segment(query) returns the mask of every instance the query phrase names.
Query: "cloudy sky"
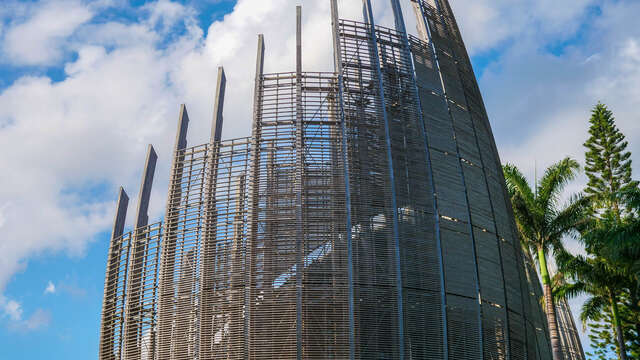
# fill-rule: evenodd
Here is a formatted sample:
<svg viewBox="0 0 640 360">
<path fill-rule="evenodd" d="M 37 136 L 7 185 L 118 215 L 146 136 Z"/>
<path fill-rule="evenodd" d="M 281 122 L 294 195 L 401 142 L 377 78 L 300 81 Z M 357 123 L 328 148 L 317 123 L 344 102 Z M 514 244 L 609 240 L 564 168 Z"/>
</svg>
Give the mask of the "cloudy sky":
<svg viewBox="0 0 640 360">
<path fill-rule="evenodd" d="M 165 202 L 170 154 L 180 103 L 186 103 L 191 117 L 189 143 L 204 143 L 209 133 L 216 68 L 224 64 L 228 79 L 224 131 L 226 139 L 250 134 L 250 105 L 257 33 L 264 33 L 267 47 L 266 71 L 290 71 L 294 65 L 294 5 L 303 3 L 304 70 L 331 70 L 329 1 L 249 0 L 170 1 L 76 0 L 2 1 L 0 8 L 0 256 L 0 347 L 5 357 L 16 359 L 96 359 L 100 310 L 108 241 L 118 186 L 123 185 L 135 200 L 146 144 L 154 143 L 159 156 L 150 217 L 159 219 Z M 615 113 L 618 125 L 631 142 L 636 178 L 640 171 L 640 109 L 640 29 L 637 25 L 640 2 L 632 0 L 451 0 L 480 83 L 502 160 L 517 164 L 533 177 L 535 164 L 539 170 L 566 155 L 582 160 L 589 110 L 598 101 L 606 102 Z M 338 0 L 343 18 L 361 19 L 359 0 Z M 379 24 L 392 25 L 388 1 L 377 0 L 373 3 Z M 409 31 L 415 33 L 408 0 L 403 1 Z M 579 191 L 583 178 L 570 191 Z"/>
</svg>

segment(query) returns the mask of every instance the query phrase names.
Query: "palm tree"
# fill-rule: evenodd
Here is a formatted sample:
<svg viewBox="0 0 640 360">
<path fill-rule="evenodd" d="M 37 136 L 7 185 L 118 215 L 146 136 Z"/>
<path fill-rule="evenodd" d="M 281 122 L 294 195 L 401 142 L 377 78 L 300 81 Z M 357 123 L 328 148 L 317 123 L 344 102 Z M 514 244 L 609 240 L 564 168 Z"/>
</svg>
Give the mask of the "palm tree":
<svg viewBox="0 0 640 360">
<path fill-rule="evenodd" d="M 575 256 L 564 253 L 557 258 L 562 271 L 573 278 L 574 283 L 565 285 L 558 289 L 558 296 L 572 297 L 582 294 L 588 294 L 592 297 L 584 304 L 581 315 L 583 324 L 588 320 L 598 320 L 606 306 L 611 310 L 611 325 L 615 331 L 617 352 L 622 360 L 627 359 L 626 346 L 619 306 L 620 302 L 635 314 L 640 313 L 640 220 L 637 216 L 640 212 L 640 189 L 636 188 L 615 195 L 617 201 L 628 210 L 629 215 L 625 220 L 616 214 L 593 219 L 583 232 L 581 239 L 588 253 L 596 256 L 587 257 Z M 640 323 L 635 322 L 634 327 L 640 337 Z"/>
<path fill-rule="evenodd" d="M 581 256 L 575 256 L 565 253 L 558 256 L 559 269 L 565 276 L 569 276 L 575 281 L 570 284 L 564 284 L 556 288 L 554 296 L 558 298 L 570 298 L 585 294 L 591 295 L 583 305 L 580 315 L 584 330 L 588 320 L 598 321 L 602 318 L 602 314 L 610 307 L 612 322 L 616 336 L 617 351 L 621 360 L 627 359 L 625 342 L 622 327 L 622 323 L 619 308 L 620 296 L 628 280 L 626 276 L 610 266 L 604 258 L 592 258 Z"/>
<path fill-rule="evenodd" d="M 562 241 L 563 237 L 574 229 L 584 220 L 587 207 L 587 203 L 583 197 L 575 196 L 564 206 L 560 206 L 560 197 L 566 185 L 576 177 L 579 165 L 574 159 L 566 158 L 548 167 L 539 183 L 532 189 L 523 174 L 516 166 L 508 164 L 503 167 L 504 173 L 516 220 L 517 226 L 523 246 L 530 250 L 536 257 L 542 279 L 544 296 L 545 312 L 547 317 L 553 356 L 553 360 L 562 360 L 563 358 L 555 308 L 552 293 L 552 286 L 547 264 L 548 257 L 550 251 L 555 254 L 564 252 Z"/>
</svg>

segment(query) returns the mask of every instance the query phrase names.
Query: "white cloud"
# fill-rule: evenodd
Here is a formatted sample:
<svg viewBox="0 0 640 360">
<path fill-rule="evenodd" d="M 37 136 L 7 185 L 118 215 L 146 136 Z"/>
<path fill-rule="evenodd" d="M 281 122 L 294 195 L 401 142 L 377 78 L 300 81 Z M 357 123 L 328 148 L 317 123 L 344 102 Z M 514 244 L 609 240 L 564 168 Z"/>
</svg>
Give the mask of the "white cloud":
<svg viewBox="0 0 640 360">
<path fill-rule="evenodd" d="M 602 15 L 595 20 L 590 30 L 585 31 L 586 42 L 569 47 L 561 57 L 543 52 L 544 44 L 527 37 L 504 53 L 501 59 L 489 67 L 481 79 L 481 85 L 502 159 L 518 164 L 532 176 L 534 161 L 540 170 L 564 156 L 571 156 L 579 160 L 584 158 L 583 142 L 587 139 L 588 120 L 591 108 L 600 100 L 608 105 L 614 113 L 617 125 L 626 135 L 636 159 L 640 151 L 640 117 L 636 110 L 640 104 L 640 65 L 637 39 L 640 33 L 637 27 L 629 26 L 634 20 L 632 15 L 640 11 L 640 4 L 632 2 L 606 2 L 602 9 Z M 634 162 L 636 178 L 640 175 L 639 161 Z"/>
<path fill-rule="evenodd" d="M 144 6 L 143 9 L 149 12 L 148 23 L 154 28 L 159 27 L 164 32 L 168 31 L 175 25 L 186 19 L 190 19 L 195 13 L 192 9 L 179 3 L 168 0 L 160 0 L 158 1 L 149 3 Z"/>
<path fill-rule="evenodd" d="M 201 30 L 193 26 L 194 19 L 185 19 L 186 32 L 166 44 L 151 20 L 130 24 L 112 22 L 82 25 L 74 34 L 73 47 L 79 53 L 75 61 L 63 64 L 67 79 L 55 83 L 46 77 L 24 76 L 0 93 L 0 153 L 12 153 L 12 157 L 0 157 L 0 167 L 12 170 L 0 179 L 0 199 L 11 204 L 11 212 L 2 212 L 6 218 L 0 243 L 0 253 L 11 255 L 0 258 L 0 292 L 17 268 L 24 265 L 29 257 L 46 252 L 65 251 L 70 254 L 82 254 L 87 244 L 101 231 L 109 231 L 112 220 L 117 185 L 124 184 L 129 190 L 133 209 L 146 143 L 154 143 L 160 156 L 151 207 L 151 217 L 161 216 L 167 187 L 168 169 L 179 105 L 182 101 L 187 104 L 190 117 L 190 144 L 207 142 L 217 65 L 226 65 L 228 87 L 224 129 L 225 137 L 248 136 L 250 131 L 251 107 L 246 104 L 251 101 L 257 34 L 265 31 L 267 51 L 266 71 L 289 71 L 294 62 L 295 1 L 270 1 L 242 0 L 223 21 L 212 24 L 206 37 Z M 315 2 L 304 8 L 305 69 L 328 70 L 332 67 L 328 2 Z M 359 6 L 344 6 L 345 10 L 358 14 Z"/>
<path fill-rule="evenodd" d="M 1 206 L 0 207 L 0 227 L 1 229 L 4 225 L 6 221 L 6 217 L 4 213 L 5 213 L 9 205 L 10 204 L 5 204 Z M 0 129 L 1 127 L 1 122 L 0 124 Z"/>
<path fill-rule="evenodd" d="M 50 311 L 42 309 L 38 309 L 28 318 L 23 320 L 21 319 L 13 320 L 8 323 L 8 329 L 18 332 L 23 333 L 35 331 L 42 329 L 48 326 L 51 322 L 52 317 Z"/>
<path fill-rule="evenodd" d="M 21 304 L 15 300 L 9 299 L 1 295 L 0 296 L 0 308 L 2 311 L 2 317 L 8 317 L 12 321 L 20 321 L 22 318 L 22 314 L 23 312 Z"/>
<path fill-rule="evenodd" d="M 44 291 L 44 294 L 53 294 L 56 292 L 56 288 L 55 284 L 52 283 L 54 282 L 49 281 Z"/>
<path fill-rule="evenodd" d="M 43 1 L 34 5 L 28 17 L 22 21 L 11 24 L 6 32 L 2 47 L 11 62 L 21 65 L 48 65 L 57 61 L 62 57 L 68 37 L 82 24 L 90 20 L 92 16 L 90 9 L 79 1 L 71 0 Z"/>
<path fill-rule="evenodd" d="M 576 0 L 568 2 L 560 2 L 553 0 L 492 0 L 457 0 L 450 2 L 459 24 L 466 44 L 470 53 L 475 54 L 494 49 L 495 47 L 508 42 L 517 42 L 527 36 L 534 36 L 552 42 L 561 41 L 572 36 L 579 28 L 593 5 L 600 2 L 593 0 Z"/>
<path fill-rule="evenodd" d="M 51 320 L 51 315 L 50 311 L 45 310 L 41 309 L 37 309 L 29 318 L 25 320 L 22 324 L 23 329 L 27 331 L 31 331 L 38 330 L 42 328 L 46 327 L 50 324 Z"/>
<path fill-rule="evenodd" d="M 228 80 L 225 113 L 224 137 L 249 136 L 257 33 L 266 34 L 266 72 L 289 71 L 294 68 L 294 30 L 296 0 L 239 0 L 233 11 L 204 31 L 196 27 L 193 10 L 176 2 L 161 0 L 145 6 L 139 23 L 121 22 L 87 23 L 100 6 L 111 6 L 108 1 L 90 6 L 78 1 L 49 1 L 30 5 L 10 3 L 17 20 L 4 25 L 1 61 L 19 64 L 49 64 L 64 61 L 67 50 L 77 53 L 77 59 L 64 63 L 66 80 L 54 83 L 46 77 L 23 77 L 0 93 L 0 154 L 13 154 L 0 157 L 0 169 L 8 169 L 0 179 L 0 199 L 11 206 L 0 208 L 0 254 L 0 294 L 14 272 L 31 257 L 46 252 L 82 253 L 87 243 L 111 226 L 117 185 L 124 184 L 129 191 L 133 210 L 146 143 L 154 143 L 160 156 L 151 205 L 151 218 L 161 216 L 166 193 L 169 164 L 179 103 L 186 102 L 191 120 L 189 140 L 191 144 L 206 142 L 209 130 L 217 65 L 224 65 Z M 533 176 L 534 159 L 540 169 L 567 154 L 581 159 L 589 108 L 599 99 L 611 105 L 636 154 L 640 152 L 640 124 L 636 110 L 640 104 L 640 59 L 638 39 L 640 32 L 634 25 L 640 6 L 632 1 L 601 1 L 602 15 L 590 23 L 593 28 L 587 45 L 575 44 L 559 56 L 549 54 L 545 48 L 575 35 L 596 0 L 578 0 L 560 4 L 554 0 L 451 0 L 466 43 L 473 55 L 500 48 L 502 57 L 483 74 L 481 85 L 503 161 L 513 161 Z M 303 69 L 329 72 L 332 68 L 328 0 L 303 3 Z M 341 14 L 343 18 L 361 19 L 361 2 L 340 0 Z M 391 26 L 393 20 L 386 1 L 374 1 L 378 24 Z M 408 31 L 415 33 L 411 9 L 403 2 Z M 167 30 L 184 25 L 186 29 L 180 36 L 167 35 Z M 23 316 L 18 302 L 12 302 L 12 315 Z M 8 301 L 0 302 L 6 314 Z M 45 319 L 45 311 L 35 318 Z"/>
<path fill-rule="evenodd" d="M 23 312 L 22 304 L 16 300 L 10 299 L 0 294 L 0 320 L 6 320 L 9 329 L 22 332 L 34 331 L 48 326 L 51 321 L 51 315 L 50 311 L 42 309 L 36 309 L 28 318 L 24 319 L 23 316 L 24 310 Z"/>
</svg>

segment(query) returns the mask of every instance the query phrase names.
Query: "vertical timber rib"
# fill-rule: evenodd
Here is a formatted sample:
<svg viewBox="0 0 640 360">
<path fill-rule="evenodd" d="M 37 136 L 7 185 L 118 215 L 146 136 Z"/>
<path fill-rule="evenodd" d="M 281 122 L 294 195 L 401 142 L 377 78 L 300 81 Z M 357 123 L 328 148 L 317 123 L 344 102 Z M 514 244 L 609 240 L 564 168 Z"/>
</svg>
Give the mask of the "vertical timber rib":
<svg viewBox="0 0 640 360">
<path fill-rule="evenodd" d="M 205 144 L 187 147 L 188 114 L 181 105 L 163 222 L 149 224 L 149 203 L 157 155 L 149 145 L 132 230 L 124 232 L 128 198 L 121 187 L 107 259 L 99 352 L 99 360 L 389 359 L 462 360 L 551 360 L 551 347 L 539 297 L 542 291 L 530 258 L 520 248 L 495 142 L 473 70 L 448 0 L 390 0 L 395 28 L 376 25 L 371 0 L 363 0 L 363 20 L 339 19 L 338 0 L 330 0 L 334 68 L 332 72 L 302 71 L 302 7 L 296 6 L 295 71 L 264 74 L 265 47 L 263 34 L 258 35 L 251 136 L 225 140 L 222 133 L 226 80 L 224 68 L 218 67 L 209 140 Z M 585 360 L 567 304 L 557 304 L 566 359 Z M 401 7 L 412 6 L 417 19 L 418 37 L 408 34 Z"/>
<path fill-rule="evenodd" d="M 176 261 L 176 250 L 177 234 L 179 224 L 177 218 L 180 212 L 182 189 L 181 181 L 184 171 L 184 151 L 187 145 L 186 138 L 189 120 L 186 107 L 183 103 L 180 109 L 176 138 L 169 182 L 169 193 L 166 210 L 161 262 L 158 304 L 158 334 L 157 359 L 175 359 L 173 348 L 174 340 L 173 335 L 175 308 L 174 268 Z"/>
<path fill-rule="evenodd" d="M 380 98 L 381 98 L 379 110 L 383 119 L 385 133 L 387 160 L 389 172 L 389 184 L 391 191 L 391 206 L 393 233 L 393 238 L 395 245 L 395 255 L 396 291 L 397 311 L 398 353 L 400 359 L 404 359 L 404 325 L 403 302 L 403 293 L 402 278 L 400 260 L 400 246 L 398 216 L 398 209 L 396 195 L 396 184 L 393 161 L 390 126 L 385 103 L 385 93 L 381 71 L 380 73 L 381 65 L 378 50 L 378 39 L 370 0 L 363 0 L 365 18 L 365 22 L 368 23 L 370 30 L 371 54 L 373 65 L 377 73 L 377 84 Z"/>
<path fill-rule="evenodd" d="M 220 142 L 222 137 L 223 115 L 224 100 L 226 85 L 226 79 L 225 72 L 223 67 L 218 67 L 218 73 L 216 91 L 216 95 L 214 101 L 214 114 L 212 126 L 212 133 L 211 135 L 212 143 Z"/>
<path fill-rule="evenodd" d="M 216 276 L 205 269 L 215 269 L 218 243 L 217 239 L 218 217 L 216 192 L 220 163 L 220 152 L 223 123 L 224 98 L 226 87 L 226 78 L 223 66 L 218 68 L 210 140 L 209 144 L 210 152 L 206 180 L 206 188 L 204 210 L 204 240 L 201 244 L 202 250 L 202 266 L 203 270 L 200 275 L 200 280 L 202 288 L 201 305 L 201 314 L 199 334 L 199 355 L 203 358 L 212 358 L 217 349 L 214 339 L 216 331 L 216 317 L 226 315 L 218 312 L 216 297 L 223 296 L 218 294 L 216 286 Z M 223 347 L 227 352 L 232 350 Z"/>
<path fill-rule="evenodd" d="M 470 239 L 472 244 L 472 253 L 476 293 L 477 295 L 477 320 L 479 353 L 484 354 L 482 313 L 482 297 L 480 287 L 479 279 L 478 258 L 476 253 L 477 249 L 473 227 L 471 209 L 469 203 L 469 196 L 465 179 L 463 167 L 463 159 L 461 158 L 458 140 L 456 135 L 455 126 L 453 126 L 453 135 L 458 167 L 462 186 L 464 190 L 464 199 Z M 438 51 L 435 41 L 433 39 L 433 30 L 425 12 L 425 7 L 421 0 L 417 0 L 421 2 L 419 8 L 421 14 L 418 17 L 419 29 L 423 29 L 423 35 L 427 36 L 426 40 L 430 45 L 436 69 L 437 69 L 442 90 L 442 96 L 445 103 L 450 121 L 453 123 L 454 119 L 452 112 L 450 100 L 447 94 L 447 86 L 440 63 Z M 468 353 L 468 349 L 464 349 L 462 353 Z"/>
<path fill-rule="evenodd" d="M 337 93 L 339 113 L 340 129 L 340 146 L 343 165 L 344 187 L 345 191 L 346 231 L 345 236 L 347 244 L 347 270 L 348 292 L 348 325 L 349 347 L 349 360 L 355 360 L 355 344 L 354 291 L 352 229 L 351 204 L 351 195 L 349 165 L 348 159 L 347 128 L 344 111 L 343 88 L 344 84 L 343 77 L 344 73 L 343 66 L 343 62 L 339 46 L 339 21 L 337 0 L 331 0 L 331 14 L 332 36 L 334 59 L 334 70 L 337 75 Z"/>
<path fill-rule="evenodd" d="M 150 198 L 155 170 L 158 157 L 152 145 L 149 145 L 147 151 L 145 163 L 138 201 L 136 216 L 135 228 L 142 227 L 148 225 L 148 211 Z"/>
<path fill-rule="evenodd" d="M 118 197 L 108 255 L 104 291 L 100 338 L 100 349 L 99 356 L 100 360 L 114 360 L 120 358 L 119 345 L 119 340 L 115 338 L 115 332 L 117 327 L 121 326 L 117 312 L 117 304 L 118 300 L 121 295 L 118 291 L 118 281 L 121 277 L 119 264 L 122 245 L 122 241 L 129 199 L 124 189 L 120 186 Z"/>
<path fill-rule="evenodd" d="M 264 71 L 264 55 L 265 51 L 264 38 L 263 34 L 259 34 L 258 39 L 256 61 L 254 93 L 253 104 L 253 126 L 251 140 L 251 159 L 249 181 L 250 179 L 249 192 L 248 224 L 247 235 L 247 252 L 246 257 L 249 261 L 246 271 L 247 277 L 246 276 L 245 303 L 246 308 L 245 325 L 245 349 L 247 358 L 255 358 L 255 354 L 252 346 L 252 341 L 255 335 L 253 330 L 255 326 L 253 317 L 254 301 L 256 294 L 254 287 L 255 283 L 256 268 L 254 262 L 250 261 L 255 255 L 257 251 L 258 219 L 259 193 L 260 188 L 259 179 L 259 168 L 261 128 L 260 120 L 261 116 L 262 86 L 262 82 Z"/>
<path fill-rule="evenodd" d="M 296 269 L 296 329 L 297 359 L 301 360 L 303 356 L 302 348 L 303 336 L 302 310 L 303 274 L 303 254 L 305 251 L 304 227 L 305 221 L 303 213 L 304 211 L 304 170 L 305 162 L 303 118 L 302 89 L 302 29 L 301 6 L 296 6 L 296 97 L 295 101 L 296 105 L 296 142 L 295 146 L 296 152 L 296 177 L 295 181 L 296 187 Z"/>
<path fill-rule="evenodd" d="M 142 323 L 145 308 L 144 304 L 145 280 L 148 269 L 145 263 L 149 245 L 145 227 L 148 225 L 148 209 L 157 159 L 157 155 L 152 145 L 148 145 L 138 200 L 131 250 L 128 275 L 125 311 L 125 321 L 123 351 L 125 358 L 137 359 L 142 356 L 142 348 L 143 336 L 150 336 L 150 334 L 143 334 L 144 328 Z"/>
<path fill-rule="evenodd" d="M 433 196 L 433 207 L 435 227 L 436 254 L 440 276 L 438 277 L 440 288 L 440 298 L 442 329 L 442 359 L 445 360 L 449 359 L 448 352 L 447 329 L 446 301 L 444 271 L 440 231 L 440 217 L 438 209 L 438 205 L 437 196 Z M 436 195 L 436 191 L 433 178 L 433 168 L 431 162 L 431 156 L 429 148 L 429 142 L 426 131 L 425 118 L 420 98 L 420 94 L 416 80 L 417 74 L 412 60 L 407 58 L 406 62 L 411 64 L 412 84 L 414 88 L 415 96 L 419 118 L 417 123 L 424 142 L 423 144 L 427 163 L 428 180 L 431 185 L 430 189 L 432 194 Z M 401 5 L 398 0 L 391 0 L 391 4 L 394 15 L 394 21 L 396 29 L 402 36 L 405 52 L 404 56 L 408 58 L 411 57 L 411 48 L 403 17 Z M 420 22 L 419 19 L 424 19 L 420 10 L 420 14 L 416 13 L 418 20 L 418 29 L 422 31 L 423 37 L 427 39 L 425 27 L 427 22 Z"/>
</svg>

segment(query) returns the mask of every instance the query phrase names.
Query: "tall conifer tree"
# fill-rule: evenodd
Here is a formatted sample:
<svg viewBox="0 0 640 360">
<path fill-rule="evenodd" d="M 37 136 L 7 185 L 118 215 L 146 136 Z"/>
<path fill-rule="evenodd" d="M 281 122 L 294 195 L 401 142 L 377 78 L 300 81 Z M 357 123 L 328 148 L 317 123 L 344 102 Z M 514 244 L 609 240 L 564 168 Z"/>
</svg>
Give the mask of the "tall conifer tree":
<svg viewBox="0 0 640 360">
<path fill-rule="evenodd" d="M 589 254 L 611 266 L 613 272 L 617 273 L 615 263 L 604 251 L 608 247 L 596 246 L 609 238 L 601 232 L 611 228 L 621 226 L 632 219 L 624 216 L 634 214 L 623 199 L 622 194 L 638 188 L 638 182 L 632 179 L 631 152 L 627 150 L 628 143 L 624 136 L 616 126 L 613 114 L 604 104 L 599 103 L 593 108 L 590 120 L 589 138 L 584 144 L 587 150 L 585 171 L 589 179 L 585 192 L 593 197 L 595 207 L 601 215 L 592 228 L 583 235 L 590 239 L 586 241 L 586 249 Z M 624 291 L 616 297 L 611 297 L 610 304 L 612 310 L 609 319 L 615 335 L 613 339 L 605 337 L 598 339 L 591 337 L 592 342 L 596 345 L 603 345 L 616 343 L 618 355 L 621 359 L 626 359 L 626 343 L 625 339 L 629 339 L 628 331 L 622 330 L 627 325 L 620 313 L 628 311 L 625 302 L 620 298 L 625 296 Z M 606 246 L 615 246 L 611 243 Z M 592 323 L 591 327 L 598 326 Z"/>
<path fill-rule="evenodd" d="M 625 191 L 638 186 L 638 182 L 632 180 L 631 153 L 626 150 L 628 144 L 624 136 L 616 126 L 613 114 L 604 104 L 599 103 L 594 107 L 590 120 L 589 139 L 583 144 L 587 149 L 585 171 L 589 179 L 585 192 L 593 196 L 599 209 L 604 210 L 605 214 L 612 215 L 619 220 L 625 209 L 620 209 L 620 204 L 615 195 L 621 191 Z"/>
</svg>

